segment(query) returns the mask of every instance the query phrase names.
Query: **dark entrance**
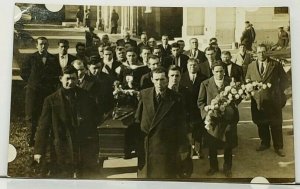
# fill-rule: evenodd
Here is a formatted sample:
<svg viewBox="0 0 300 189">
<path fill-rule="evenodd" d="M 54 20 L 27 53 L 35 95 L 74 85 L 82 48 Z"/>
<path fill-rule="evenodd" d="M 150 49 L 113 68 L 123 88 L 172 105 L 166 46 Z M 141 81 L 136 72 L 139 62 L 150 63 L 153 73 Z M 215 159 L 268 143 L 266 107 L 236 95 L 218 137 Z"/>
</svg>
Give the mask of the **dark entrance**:
<svg viewBox="0 0 300 189">
<path fill-rule="evenodd" d="M 175 37 L 181 37 L 182 35 L 183 16 L 183 8 L 181 7 L 175 7 L 167 8 L 163 7 L 159 9 L 161 10 L 160 19 L 161 35 L 164 34 L 168 34 L 170 39 L 172 39 Z"/>
</svg>

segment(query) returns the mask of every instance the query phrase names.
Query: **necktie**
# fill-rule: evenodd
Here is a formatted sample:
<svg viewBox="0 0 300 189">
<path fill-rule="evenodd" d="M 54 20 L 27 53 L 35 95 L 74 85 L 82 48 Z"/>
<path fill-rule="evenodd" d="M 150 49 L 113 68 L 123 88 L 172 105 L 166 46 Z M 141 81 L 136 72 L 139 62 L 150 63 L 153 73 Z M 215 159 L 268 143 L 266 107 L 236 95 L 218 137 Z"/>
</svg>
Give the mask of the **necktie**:
<svg viewBox="0 0 300 189">
<path fill-rule="evenodd" d="M 261 63 L 260 74 L 262 75 L 264 72 L 264 63 Z"/>
<path fill-rule="evenodd" d="M 196 77 L 194 73 L 192 76 L 192 80 L 191 80 L 193 84 L 195 81 L 195 77 Z"/>
<path fill-rule="evenodd" d="M 159 105 L 161 101 L 161 97 L 162 98 L 160 93 L 158 93 L 156 97 L 157 103 L 157 105 Z"/>
</svg>

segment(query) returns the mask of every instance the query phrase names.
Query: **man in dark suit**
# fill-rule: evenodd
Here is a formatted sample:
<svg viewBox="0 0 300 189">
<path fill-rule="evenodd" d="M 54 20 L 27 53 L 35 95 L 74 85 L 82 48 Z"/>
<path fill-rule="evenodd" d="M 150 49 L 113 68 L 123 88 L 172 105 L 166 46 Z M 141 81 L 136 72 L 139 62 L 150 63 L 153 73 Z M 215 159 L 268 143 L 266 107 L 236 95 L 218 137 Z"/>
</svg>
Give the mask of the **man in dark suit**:
<svg viewBox="0 0 300 189">
<path fill-rule="evenodd" d="M 89 27 L 89 31 L 85 31 L 86 46 L 86 48 L 91 47 L 93 44 L 93 37 L 97 36 L 98 35 L 94 33 L 94 27 Z"/>
<path fill-rule="evenodd" d="M 143 64 L 144 65 L 148 65 L 148 62 L 149 56 L 151 53 L 151 49 L 149 47 L 145 46 L 140 49 L 140 53 L 139 57 L 140 55 L 140 60 Z"/>
<path fill-rule="evenodd" d="M 215 53 L 215 48 L 209 47 L 207 47 L 204 52 L 207 60 L 202 63 L 199 64 L 200 69 L 200 73 L 204 75 L 208 78 L 209 78 L 213 75 L 211 65 L 212 67 L 213 61 L 214 63 L 216 59 L 215 57 L 216 51 Z"/>
<path fill-rule="evenodd" d="M 171 46 L 171 55 L 164 58 L 162 64 L 163 67 L 167 69 L 171 66 L 169 65 L 175 65 L 181 68 L 181 73 L 184 73 L 187 69 L 187 62 L 189 58 L 188 56 L 179 53 L 179 45 L 177 43 L 173 43 Z"/>
<path fill-rule="evenodd" d="M 209 46 L 213 48 L 215 48 L 215 53 L 216 51 L 215 58 L 217 60 L 221 60 L 221 49 L 219 48 L 217 38 L 214 37 L 210 39 L 210 41 Z"/>
<path fill-rule="evenodd" d="M 72 63 L 76 58 L 76 57 L 70 54 L 68 54 L 69 45 L 69 41 L 64 39 L 62 39 L 58 41 L 58 54 L 55 54 L 56 57 L 59 61 L 60 65 L 62 69 L 66 66 L 69 65 L 71 65 L 71 61 Z"/>
<path fill-rule="evenodd" d="M 118 26 L 119 15 L 118 14 L 115 10 L 114 8 L 111 15 L 111 34 L 117 34 Z"/>
<path fill-rule="evenodd" d="M 86 68 L 87 68 L 88 60 L 89 62 L 89 56 L 88 58 L 85 54 L 85 44 L 80 42 L 79 41 L 76 45 L 76 52 L 77 52 L 75 57 L 77 58 L 75 59 L 82 60 Z"/>
<path fill-rule="evenodd" d="M 223 170 L 226 177 L 231 177 L 232 175 L 231 169 L 232 165 L 232 148 L 237 147 L 237 124 L 239 120 L 239 113 L 237 108 L 237 104 L 235 101 L 231 101 L 224 111 L 224 115 L 221 117 L 223 121 L 216 123 L 212 123 L 207 130 L 206 142 L 208 143 L 209 151 L 210 168 L 206 175 L 212 175 L 216 173 L 219 169 L 217 157 L 217 152 L 218 146 L 222 146 L 224 150 L 224 159 Z M 213 73 L 212 77 L 202 82 L 200 88 L 198 99 L 198 106 L 200 110 L 202 119 L 204 120 L 207 119 L 207 111 L 205 111 L 205 107 L 211 104 L 212 100 L 223 91 L 226 86 L 230 85 L 230 78 L 224 76 L 225 72 L 224 65 L 221 61 L 216 61 L 212 66 Z"/>
<path fill-rule="evenodd" d="M 194 58 L 198 59 L 199 63 L 203 63 L 206 59 L 205 54 L 204 52 L 198 49 L 199 45 L 198 40 L 197 38 L 191 38 L 189 42 L 190 44 L 190 50 L 184 52 L 184 54 L 190 57 L 190 58 Z"/>
<path fill-rule="evenodd" d="M 248 51 L 252 51 L 252 45 L 255 40 L 256 34 L 254 29 L 252 25 L 249 21 L 246 21 L 245 24 L 245 30 L 244 30 L 240 39 L 241 43 L 244 43 L 246 47 L 246 48 Z"/>
<path fill-rule="evenodd" d="M 61 72 L 60 66 L 56 57 L 47 51 L 49 44 L 47 38 L 43 37 L 38 37 L 36 41 L 36 46 L 38 51 L 30 55 L 26 61 L 22 63 L 20 76 L 27 83 L 26 87 L 25 102 L 25 117 L 26 125 L 30 128 L 30 132 L 28 142 L 29 147 L 34 145 L 34 137 L 36 129 L 42 108 L 43 102 L 45 97 L 49 95 L 55 91 L 59 83 L 59 76 Z"/>
<path fill-rule="evenodd" d="M 158 46 L 160 49 L 161 47 L 162 57 L 164 58 L 170 55 L 171 55 L 171 45 L 169 45 L 168 41 L 169 43 L 169 40 L 168 35 L 162 35 L 161 41 L 163 42 L 159 45 Z"/>
<path fill-rule="evenodd" d="M 144 89 L 148 88 L 153 87 L 153 83 L 151 79 L 151 71 L 161 66 L 161 62 L 159 61 L 159 57 L 158 57 L 154 55 L 150 55 L 149 57 L 148 66 L 150 70 L 150 72 L 145 74 L 141 77 L 140 88 L 140 89 Z"/>
<path fill-rule="evenodd" d="M 141 131 L 144 137 L 140 144 L 142 144 L 140 152 L 138 156 L 138 178 L 154 178 L 165 179 L 176 178 L 178 171 L 177 165 L 178 159 L 186 159 L 188 156 L 188 144 L 185 120 L 184 108 L 182 98 L 178 93 L 167 88 L 168 82 L 166 70 L 162 68 L 157 68 L 152 71 L 152 82 L 154 83 L 154 87 L 145 89 L 141 91 L 139 104 L 136 113 L 136 119 L 140 126 Z"/>
<path fill-rule="evenodd" d="M 246 80 L 249 79 L 253 81 L 263 82 L 265 84 L 270 83 L 272 87 L 260 91 L 254 95 L 251 99 L 251 107 L 252 119 L 254 123 L 258 126 L 258 133 L 261 140 L 261 145 L 255 150 L 260 151 L 267 150 L 270 146 L 271 134 L 272 136 L 273 146 L 276 153 L 280 156 L 285 156 L 283 149 L 282 122 L 282 109 L 285 105 L 286 99 L 284 91 L 288 86 L 288 80 L 287 75 L 284 70 L 280 63 L 266 56 L 267 50 L 266 45 L 262 44 L 257 46 L 257 60 L 248 65 L 248 70 L 246 76 Z"/>
<path fill-rule="evenodd" d="M 95 103 L 84 90 L 76 87 L 77 79 L 77 70 L 72 66 L 67 66 L 63 69 L 63 73 L 60 77 L 62 87 L 45 99 L 38 129 L 36 133 L 36 142 L 34 148 L 34 160 L 39 163 L 45 164 L 47 154 L 50 153 L 51 166 L 50 169 L 52 176 L 60 178 L 76 178 L 78 173 L 88 166 L 91 168 L 95 168 L 97 161 L 97 140 L 97 117 L 95 109 Z M 47 152 L 48 147 L 50 147 L 50 152 Z M 89 163 L 93 160 L 92 164 Z"/>
<path fill-rule="evenodd" d="M 93 36 L 92 41 L 92 45 L 86 48 L 86 53 L 85 53 L 87 57 L 90 57 L 96 55 L 100 56 L 99 51 L 98 47 L 99 48 L 101 44 L 101 42 L 100 38 L 96 35 L 97 36 Z M 103 47 L 102 45 L 101 47 Z"/>
<path fill-rule="evenodd" d="M 150 48 L 148 44 L 148 41 L 147 36 L 144 32 L 140 37 L 141 41 L 137 46 L 138 50 L 137 48 L 137 54 L 139 55 L 141 53 L 141 49 L 144 47 L 149 47 Z"/>
<path fill-rule="evenodd" d="M 199 109 L 197 105 L 198 96 L 200 87 L 200 85 L 207 77 L 199 73 L 199 63 L 198 59 L 191 58 L 188 60 L 187 67 L 188 71 L 182 74 L 181 80 L 180 82 L 180 86 L 188 90 L 191 95 L 190 97 L 191 103 L 190 107 L 188 107 L 189 115 L 188 124 L 189 122 L 189 130 L 191 134 L 190 141 L 194 148 L 195 152 L 198 156 L 199 158 L 203 158 L 204 156 L 202 149 L 202 145 L 204 129 L 204 124 L 199 114 Z"/>
<path fill-rule="evenodd" d="M 113 59 L 113 49 L 110 47 L 104 47 L 103 52 L 103 60 L 104 66 L 103 64 L 102 72 L 108 74 L 113 82 L 119 78 L 117 77 L 119 77 L 117 72 L 116 69 L 121 69 L 119 68 L 121 64 L 121 63 Z"/>
<path fill-rule="evenodd" d="M 242 67 L 238 65 L 233 63 L 231 60 L 232 57 L 230 52 L 228 51 L 223 51 L 221 55 L 222 62 L 225 64 L 225 75 L 229 77 L 230 78 L 234 78 L 235 83 L 236 82 L 243 83 L 244 81 L 244 75 Z"/>
<path fill-rule="evenodd" d="M 248 66 L 253 60 L 253 58 L 251 54 L 246 51 L 246 49 L 245 44 L 241 43 L 240 45 L 239 43 L 239 50 L 233 59 L 233 61 L 232 62 L 242 67 L 244 76 L 245 77 L 247 72 Z"/>
<path fill-rule="evenodd" d="M 127 32 L 124 34 L 124 38 L 122 39 L 117 40 L 116 42 L 117 46 L 124 46 L 124 48 L 126 43 L 130 44 L 131 47 L 135 48 L 136 51 L 137 49 L 137 42 L 134 40 L 130 39 L 131 36 L 129 32 Z"/>
</svg>

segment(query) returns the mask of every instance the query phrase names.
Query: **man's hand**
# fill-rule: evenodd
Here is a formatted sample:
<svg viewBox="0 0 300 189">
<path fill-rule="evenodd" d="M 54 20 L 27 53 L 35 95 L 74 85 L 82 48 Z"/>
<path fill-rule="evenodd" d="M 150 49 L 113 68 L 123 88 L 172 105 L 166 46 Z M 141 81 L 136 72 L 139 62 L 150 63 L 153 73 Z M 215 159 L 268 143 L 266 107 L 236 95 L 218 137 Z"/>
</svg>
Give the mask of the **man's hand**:
<svg viewBox="0 0 300 189">
<path fill-rule="evenodd" d="M 34 161 L 37 161 L 35 162 L 40 163 L 40 160 L 42 155 L 38 154 L 34 154 Z"/>
</svg>

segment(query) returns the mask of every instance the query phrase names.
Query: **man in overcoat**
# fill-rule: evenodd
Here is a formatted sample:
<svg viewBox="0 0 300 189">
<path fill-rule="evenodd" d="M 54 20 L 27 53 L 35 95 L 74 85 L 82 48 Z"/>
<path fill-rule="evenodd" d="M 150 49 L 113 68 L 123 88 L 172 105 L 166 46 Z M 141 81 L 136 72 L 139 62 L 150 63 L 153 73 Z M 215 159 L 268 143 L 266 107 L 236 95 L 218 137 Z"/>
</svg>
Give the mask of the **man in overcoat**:
<svg viewBox="0 0 300 189">
<path fill-rule="evenodd" d="M 212 123 L 213 127 L 208 128 L 206 139 L 209 148 L 209 152 L 210 168 L 207 173 L 207 175 L 212 175 L 219 171 L 218 161 L 217 156 L 217 151 L 218 147 L 222 146 L 224 150 L 224 159 L 223 170 L 226 177 L 232 177 L 231 167 L 232 169 L 232 149 L 237 146 L 237 124 L 239 120 L 239 115 L 236 103 L 232 101 L 227 107 L 220 123 Z M 213 73 L 212 77 L 202 82 L 201 84 L 197 103 L 201 113 L 202 119 L 206 119 L 207 113 L 208 112 L 204 110 L 206 106 L 211 104 L 212 99 L 213 99 L 223 91 L 226 86 L 230 85 L 230 78 L 225 76 L 225 71 L 224 64 L 220 61 L 216 61 L 212 66 Z"/>
<path fill-rule="evenodd" d="M 36 41 L 37 52 L 31 54 L 21 66 L 21 78 L 27 83 L 26 87 L 25 102 L 25 118 L 26 124 L 30 129 L 28 144 L 30 146 L 34 146 L 34 137 L 39 117 L 41 113 L 44 99 L 46 97 L 52 93 L 56 90 L 59 83 L 59 76 L 61 72 L 60 66 L 56 57 L 47 51 L 49 44 L 47 38 L 43 37 L 38 37 Z"/>
<path fill-rule="evenodd" d="M 86 91 L 77 87 L 77 70 L 72 66 L 66 66 L 63 70 L 63 74 L 59 77 L 63 86 L 45 99 L 41 116 L 39 121 L 39 125 L 36 134 L 34 150 L 34 160 L 39 163 L 43 163 L 50 152 L 50 169 L 52 176 L 60 178 L 76 178 L 81 171 L 83 167 L 89 166 L 91 168 L 96 167 L 97 150 L 91 143 L 97 144 L 97 119 L 95 102 L 89 96 Z"/>
<path fill-rule="evenodd" d="M 188 143 L 183 102 L 182 97 L 177 93 L 167 88 L 168 82 L 166 70 L 160 67 L 153 70 L 152 73 L 152 82 L 154 83 L 154 87 L 148 88 L 141 91 L 139 104 L 136 113 L 136 119 L 140 124 L 140 128 L 143 135 L 143 139 L 141 149 L 138 155 L 138 178 L 155 178 L 160 179 L 175 178 L 178 173 L 178 165 L 177 167 L 178 158 L 183 159 L 187 158 L 188 154 Z"/>
<path fill-rule="evenodd" d="M 286 98 L 284 91 L 288 86 L 288 80 L 287 75 L 280 63 L 272 59 L 267 56 L 267 49 L 264 44 L 260 44 L 257 48 L 257 60 L 249 64 L 246 76 L 246 80 L 249 79 L 253 81 L 263 82 L 265 84 L 270 83 L 271 87 L 260 91 L 254 95 L 251 99 L 251 107 L 252 119 L 254 123 L 258 126 L 258 133 L 261 140 L 261 145 L 255 150 L 260 151 L 267 150 L 270 146 L 271 135 L 272 136 L 273 146 L 276 153 L 280 156 L 285 156 L 283 149 L 282 122 L 282 108 L 285 106 Z"/>
</svg>

